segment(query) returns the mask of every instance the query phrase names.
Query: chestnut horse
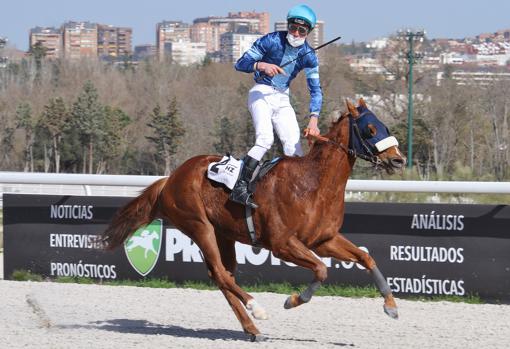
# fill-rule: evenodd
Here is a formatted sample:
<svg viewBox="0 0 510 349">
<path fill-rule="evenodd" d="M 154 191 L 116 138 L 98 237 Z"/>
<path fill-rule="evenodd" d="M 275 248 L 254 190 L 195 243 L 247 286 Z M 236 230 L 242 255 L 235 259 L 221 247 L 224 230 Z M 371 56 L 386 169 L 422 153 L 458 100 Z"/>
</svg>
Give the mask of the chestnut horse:
<svg viewBox="0 0 510 349">
<path fill-rule="evenodd" d="M 404 166 L 405 160 L 398 149 L 396 140 L 360 99 L 358 108 L 347 100 L 348 112 L 344 113 L 331 127 L 325 137 L 319 137 L 305 157 L 285 157 L 264 177 L 258 182 L 254 198 L 260 207 L 253 211 L 253 219 L 258 241 L 262 247 L 271 250 L 276 257 L 311 270 L 315 277 L 308 287 L 299 294 L 290 295 L 283 306 L 288 309 L 308 302 L 327 277 L 327 267 L 317 256 L 334 258 L 341 261 L 350 261 L 362 264 L 371 274 L 384 299 L 384 311 L 393 318 L 398 318 L 397 307 L 391 291 L 372 257 L 345 238 L 339 231 L 343 223 L 345 187 L 356 158 L 361 157 L 391 172 Z M 246 244 L 252 244 L 247 228 L 244 207 L 228 200 L 228 191 L 221 185 L 210 181 L 206 176 L 207 167 L 212 162 L 219 161 L 220 157 L 203 155 L 189 159 L 174 171 L 170 177 L 161 179 L 151 185 L 119 211 L 102 237 L 107 249 L 112 249 L 120 245 L 139 227 L 149 223 L 156 218 L 163 218 L 192 239 L 200 247 L 211 277 L 223 293 L 246 333 L 253 341 L 263 337 L 245 310 L 248 309 L 256 319 L 268 319 L 267 312 L 252 297 L 237 285 L 234 276 L 237 265 L 234 246 L 236 241 Z"/>
</svg>

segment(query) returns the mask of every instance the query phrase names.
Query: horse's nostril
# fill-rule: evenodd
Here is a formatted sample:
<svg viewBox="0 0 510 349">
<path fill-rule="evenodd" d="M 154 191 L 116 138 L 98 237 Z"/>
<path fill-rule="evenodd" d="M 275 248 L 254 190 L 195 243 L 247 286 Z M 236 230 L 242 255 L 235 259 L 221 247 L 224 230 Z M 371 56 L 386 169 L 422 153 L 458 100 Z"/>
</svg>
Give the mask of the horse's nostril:
<svg viewBox="0 0 510 349">
<path fill-rule="evenodd" d="M 405 163 L 405 160 L 402 158 L 394 158 L 390 159 L 391 166 L 398 168 L 402 167 Z"/>
</svg>

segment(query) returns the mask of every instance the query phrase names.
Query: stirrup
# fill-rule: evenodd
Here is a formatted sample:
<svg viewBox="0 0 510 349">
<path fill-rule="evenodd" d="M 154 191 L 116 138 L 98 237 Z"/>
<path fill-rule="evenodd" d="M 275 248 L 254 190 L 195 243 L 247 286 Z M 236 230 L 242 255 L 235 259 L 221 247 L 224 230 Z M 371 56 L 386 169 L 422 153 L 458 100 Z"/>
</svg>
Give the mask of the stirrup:
<svg viewBox="0 0 510 349">
<path fill-rule="evenodd" d="M 235 185 L 229 196 L 229 200 L 240 204 L 245 206 L 249 206 L 252 208 L 258 208 L 258 204 L 257 206 L 253 201 L 252 197 L 252 193 L 248 191 L 248 185 L 242 186 Z"/>
<path fill-rule="evenodd" d="M 242 193 L 246 195 L 238 195 L 234 194 L 234 191 L 232 191 L 229 196 L 229 200 L 240 204 L 245 206 L 249 206 L 252 208 L 258 208 L 258 206 L 254 201 L 253 203 L 252 195 L 253 194 L 248 192 Z"/>
<path fill-rule="evenodd" d="M 245 203 L 243 204 L 246 206 L 248 206 L 254 209 L 258 208 L 258 205 L 254 202 L 252 197 L 252 193 L 248 193 L 248 196 Z"/>
</svg>

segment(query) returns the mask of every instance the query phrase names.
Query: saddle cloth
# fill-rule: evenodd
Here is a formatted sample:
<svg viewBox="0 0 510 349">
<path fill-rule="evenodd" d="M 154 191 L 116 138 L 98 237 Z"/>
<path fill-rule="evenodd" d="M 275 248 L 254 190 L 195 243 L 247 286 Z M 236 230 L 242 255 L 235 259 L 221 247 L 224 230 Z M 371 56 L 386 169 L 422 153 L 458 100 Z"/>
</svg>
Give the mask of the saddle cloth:
<svg viewBox="0 0 510 349">
<path fill-rule="evenodd" d="M 214 162 L 210 163 L 208 167 L 207 174 L 208 178 L 214 181 L 224 184 L 228 188 L 232 190 L 239 176 L 240 170 L 242 166 L 242 161 L 233 158 L 230 154 L 226 154 L 219 162 Z"/>
<path fill-rule="evenodd" d="M 232 190 L 240 174 L 240 171 L 243 165 L 243 161 L 236 159 L 229 154 L 227 154 L 218 162 L 209 163 L 207 174 L 208 178 L 212 180 L 224 184 L 228 189 Z M 249 191 L 254 192 L 256 188 L 256 183 L 276 165 L 282 158 L 277 157 L 269 161 L 266 161 L 256 169 L 252 179 L 249 184 Z"/>
</svg>

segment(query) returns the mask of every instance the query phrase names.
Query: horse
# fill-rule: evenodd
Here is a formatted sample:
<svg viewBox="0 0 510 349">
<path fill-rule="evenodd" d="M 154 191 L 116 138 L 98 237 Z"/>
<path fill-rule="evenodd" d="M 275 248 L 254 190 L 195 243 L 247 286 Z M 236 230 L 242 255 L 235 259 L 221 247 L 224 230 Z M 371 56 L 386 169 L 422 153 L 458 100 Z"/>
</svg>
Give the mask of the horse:
<svg viewBox="0 0 510 349">
<path fill-rule="evenodd" d="M 259 207 L 253 211 L 253 219 L 257 240 L 260 246 L 269 250 L 277 257 L 283 260 L 311 270 L 314 278 L 307 288 L 298 294 L 289 295 L 284 304 L 285 309 L 294 308 L 310 301 L 314 293 L 327 278 L 327 267 L 317 256 L 358 263 L 367 269 L 384 299 L 383 309 L 391 318 L 398 318 L 397 306 L 391 290 L 372 257 L 344 237 L 340 231 L 344 216 L 344 197 L 346 185 L 356 159 L 360 157 L 391 173 L 404 167 L 406 159 L 399 151 L 397 142 L 386 127 L 367 106 L 361 98 L 357 107 L 350 101 L 346 100 L 347 110 L 331 126 L 327 134 L 316 139 L 307 155 L 300 157 L 285 157 L 269 172 L 258 181 L 254 197 Z M 208 179 L 205 173 L 209 164 L 220 160 L 220 156 L 200 155 L 187 160 L 169 176 L 158 180 L 118 211 L 103 234 L 102 239 L 106 249 L 113 249 L 121 244 L 137 229 L 157 218 L 165 219 L 193 240 L 202 252 L 209 274 L 223 294 L 250 340 L 255 341 L 264 338 L 247 313 L 249 310 L 255 319 L 268 319 L 267 311 L 236 283 L 234 275 L 236 270 L 235 241 L 247 244 L 252 244 L 245 219 L 245 207 L 230 201 L 225 187 Z"/>
</svg>

